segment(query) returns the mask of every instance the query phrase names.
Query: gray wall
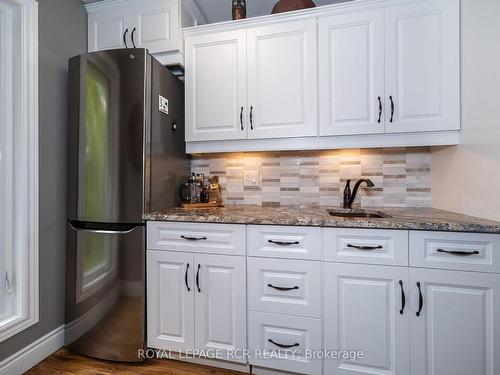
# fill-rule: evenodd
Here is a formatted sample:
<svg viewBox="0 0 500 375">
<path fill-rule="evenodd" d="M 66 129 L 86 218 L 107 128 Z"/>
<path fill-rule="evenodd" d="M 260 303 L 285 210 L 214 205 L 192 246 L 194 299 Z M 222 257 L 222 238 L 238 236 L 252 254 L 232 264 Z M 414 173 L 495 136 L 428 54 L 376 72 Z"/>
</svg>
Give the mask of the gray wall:
<svg viewBox="0 0 500 375">
<path fill-rule="evenodd" d="M 4 359 L 64 323 L 65 273 L 66 164 L 67 94 L 67 59 L 75 55 L 86 52 L 87 46 L 87 36 L 86 12 L 80 0 L 38 0 L 39 4 L 39 128 L 40 222 L 40 240 L 39 244 L 40 268 L 40 322 L 12 338 L 0 343 L 0 361 Z"/>
</svg>

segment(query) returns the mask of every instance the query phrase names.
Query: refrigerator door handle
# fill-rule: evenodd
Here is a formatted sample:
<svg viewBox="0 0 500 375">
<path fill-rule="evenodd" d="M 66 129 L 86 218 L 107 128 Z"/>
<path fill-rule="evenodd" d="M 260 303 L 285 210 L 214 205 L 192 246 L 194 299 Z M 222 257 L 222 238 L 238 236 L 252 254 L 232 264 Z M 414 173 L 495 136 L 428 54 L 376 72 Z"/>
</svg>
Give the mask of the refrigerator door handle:
<svg viewBox="0 0 500 375">
<path fill-rule="evenodd" d="M 120 227 L 125 229 L 118 229 L 104 228 L 106 227 L 100 228 L 89 228 L 76 224 L 77 222 L 68 221 L 68 224 L 73 230 L 78 231 L 93 233 L 106 234 L 128 234 L 135 230 L 139 225 L 134 224 L 126 225 L 120 225 Z"/>
</svg>

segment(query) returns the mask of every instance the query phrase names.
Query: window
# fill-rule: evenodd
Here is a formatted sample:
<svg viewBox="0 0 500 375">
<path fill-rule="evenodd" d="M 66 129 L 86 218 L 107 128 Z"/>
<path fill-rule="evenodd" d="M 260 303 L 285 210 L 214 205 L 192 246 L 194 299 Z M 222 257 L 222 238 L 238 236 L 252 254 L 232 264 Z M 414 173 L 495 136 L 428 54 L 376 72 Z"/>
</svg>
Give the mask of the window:
<svg viewBox="0 0 500 375">
<path fill-rule="evenodd" d="M 33 0 L 0 0 L 0 342 L 12 336 L 38 321 L 38 117 L 37 10 L 37 2 Z"/>
</svg>

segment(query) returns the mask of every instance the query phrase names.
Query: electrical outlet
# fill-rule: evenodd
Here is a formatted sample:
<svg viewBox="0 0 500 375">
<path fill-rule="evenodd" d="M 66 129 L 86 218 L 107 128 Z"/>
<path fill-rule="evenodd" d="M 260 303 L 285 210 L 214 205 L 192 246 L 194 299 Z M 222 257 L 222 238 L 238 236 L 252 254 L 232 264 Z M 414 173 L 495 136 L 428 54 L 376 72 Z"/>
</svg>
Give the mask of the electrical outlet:
<svg viewBox="0 0 500 375">
<path fill-rule="evenodd" d="M 258 170 L 245 170 L 244 173 L 244 186 L 249 187 L 259 187 L 260 185 L 260 171 Z"/>
</svg>

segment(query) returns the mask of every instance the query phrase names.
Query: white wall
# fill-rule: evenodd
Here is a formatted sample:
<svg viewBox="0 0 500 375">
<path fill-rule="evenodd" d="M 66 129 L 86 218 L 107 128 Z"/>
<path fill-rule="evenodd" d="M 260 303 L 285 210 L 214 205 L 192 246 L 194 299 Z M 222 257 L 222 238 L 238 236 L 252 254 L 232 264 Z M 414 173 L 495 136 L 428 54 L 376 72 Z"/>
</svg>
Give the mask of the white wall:
<svg viewBox="0 0 500 375">
<path fill-rule="evenodd" d="M 461 0 L 461 48 L 462 92 L 462 122 L 461 141 L 460 146 L 432 149 L 432 207 L 500 221 L 500 0 Z"/>
</svg>

